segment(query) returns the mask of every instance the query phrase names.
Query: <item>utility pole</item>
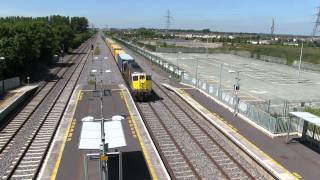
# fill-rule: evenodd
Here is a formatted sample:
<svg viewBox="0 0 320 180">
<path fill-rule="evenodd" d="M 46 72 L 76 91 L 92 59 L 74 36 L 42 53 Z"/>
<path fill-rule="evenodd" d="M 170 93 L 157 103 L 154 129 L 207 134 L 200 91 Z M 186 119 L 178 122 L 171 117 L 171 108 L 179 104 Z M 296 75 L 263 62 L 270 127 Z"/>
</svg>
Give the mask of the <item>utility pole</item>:
<svg viewBox="0 0 320 180">
<path fill-rule="evenodd" d="M 312 38 L 315 38 L 316 35 L 319 30 L 320 24 L 320 7 L 318 7 L 318 11 L 316 15 L 317 17 L 315 23 L 314 21 L 314 26 L 312 34 Z"/>
<path fill-rule="evenodd" d="M 172 18 L 169 8 L 167 11 L 167 15 L 165 16 L 166 20 L 166 25 L 167 25 L 166 29 L 166 33 L 168 33 L 169 30 L 171 25 L 171 20 L 173 17 Z"/>
</svg>

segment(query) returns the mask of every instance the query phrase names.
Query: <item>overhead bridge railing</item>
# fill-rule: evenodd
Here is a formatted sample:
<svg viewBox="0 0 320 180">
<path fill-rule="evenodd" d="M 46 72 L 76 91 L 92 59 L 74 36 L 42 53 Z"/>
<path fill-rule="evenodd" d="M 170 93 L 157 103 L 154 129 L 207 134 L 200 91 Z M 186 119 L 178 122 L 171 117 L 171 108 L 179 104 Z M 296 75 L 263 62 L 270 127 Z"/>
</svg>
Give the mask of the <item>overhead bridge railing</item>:
<svg viewBox="0 0 320 180">
<path fill-rule="evenodd" d="M 115 40 L 143 56 L 154 64 L 158 66 L 164 70 L 172 74 L 173 77 L 181 81 L 181 82 L 198 88 L 214 98 L 217 99 L 230 108 L 237 109 L 237 113 L 238 113 L 244 116 L 248 119 L 272 134 L 281 134 L 285 135 L 288 130 L 289 124 L 288 118 L 284 117 L 274 117 L 270 114 L 259 108 L 240 99 L 238 103 L 236 101 L 237 98 L 232 93 L 219 89 L 218 85 L 211 84 L 203 80 L 198 77 L 198 79 L 194 78 L 192 73 L 186 71 L 180 68 L 160 57 L 152 53 L 147 50 L 136 45 L 130 42 L 114 37 Z M 299 122 L 293 122 L 290 126 L 290 132 L 297 132 Z"/>
<path fill-rule="evenodd" d="M 183 75 L 184 71 L 182 68 L 180 68 L 174 64 L 173 64 L 158 56 L 150 52 L 145 49 L 138 46 L 130 42 L 125 41 L 119 38 L 115 38 L 114 36 L 113 40 L 114 39 L 122 44 L 123 44 L 130 49 L 138 53 L 143 56 L 155 65 L 159 66 L 162 69 L 171 74 L 172 74 L 172 77 L 177 79 L 180 80 Z"/>
</svg>

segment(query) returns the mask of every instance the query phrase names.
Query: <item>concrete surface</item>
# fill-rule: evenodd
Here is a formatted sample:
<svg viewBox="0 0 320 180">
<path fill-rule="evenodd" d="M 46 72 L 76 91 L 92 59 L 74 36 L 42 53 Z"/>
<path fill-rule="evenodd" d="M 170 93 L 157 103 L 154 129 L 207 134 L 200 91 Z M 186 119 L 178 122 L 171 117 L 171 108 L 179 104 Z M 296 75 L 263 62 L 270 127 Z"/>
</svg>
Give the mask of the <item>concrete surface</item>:
<svg viewBox="0 0 320 180">
<path fill-rule="evenodd" d="M 306 101 L 316 100 L 320 103 L 319 89 L 320 91 L 320 72 L 317 72 L 302 70 L 301 75 L 300 83 L 298 83 L 298 70 L 288 66 L 274 63 L 270 63 L 249 58 L 246 58 L 234 55 L 226 54 L 191 54 L 185 53 L 179 54 L 178 63 L 177 60 L 177 54 L 173 53 L 156 53 L 160 56 L 175 64 L 179 63 L 179 66 L 183 68 L 195 77 L 196 67 L 196 62 L 198 59 L 198 77 L 202 80 L 212 83 L 218 86 L 220 79 L 220 64 L 223 64 L 222 73 L 222 89 L 226 91 L 232 91 L 235 83 L 236 71 L 240 71 L 240 83 L 241 87 L 240 94 L 242 100 L 254 103 L 260 102 L 264 102 L 269 99 L 274 100 L 279 100 L 282 104 L 284 99 L 291 101 L 295 100 Z"/>
</svg>

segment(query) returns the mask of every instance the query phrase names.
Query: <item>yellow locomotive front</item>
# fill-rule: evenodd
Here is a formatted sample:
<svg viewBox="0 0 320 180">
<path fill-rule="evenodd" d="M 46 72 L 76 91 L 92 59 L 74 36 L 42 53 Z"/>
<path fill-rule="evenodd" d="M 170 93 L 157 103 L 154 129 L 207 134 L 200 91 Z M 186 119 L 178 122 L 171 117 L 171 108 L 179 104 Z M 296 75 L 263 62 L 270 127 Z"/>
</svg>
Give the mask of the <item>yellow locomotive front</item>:
<svg viewBox="0 0 320 180">
<path fill-rule="evenodd" d="M 141 97 L 149 96 L 152 90 L 152 82 L 151 75 L 147 75 L 146 73 L 133 73 L 132 76 L 131 87 L 132 91 L 136 96 Z"/>
</svg>

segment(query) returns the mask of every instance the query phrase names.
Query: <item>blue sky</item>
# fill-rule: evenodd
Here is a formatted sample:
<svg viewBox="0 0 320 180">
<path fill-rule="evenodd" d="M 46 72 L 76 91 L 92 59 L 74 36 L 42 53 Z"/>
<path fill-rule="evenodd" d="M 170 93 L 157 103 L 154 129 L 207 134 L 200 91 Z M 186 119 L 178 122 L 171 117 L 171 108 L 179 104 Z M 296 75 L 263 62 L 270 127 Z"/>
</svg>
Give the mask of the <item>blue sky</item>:
<svg viewBox="0 0 320 180">
<path fill-rule="evenodd" d="M 303 34 L 310 35 L 312 30 L 315 19 L 316 8 L 320 6 L 320 1 L 316 0 L 117 0 L 44 0 L 0 0 L 0 16 L 11 16 L 15 15 L 26 16 L 44 16 L 54 14 L 58 14 L 72 16 L 86 16 L 93 23 L 98 26 L 105 26 L 122 28 L 133 27 L 131 28 L 142 27 L 166 28 L 165 17 L 167 9 L 170 9 L 173 17 L 172 22 L 172 28 L 185 28 L 200 29 L 209 28 L 215 31 L 250 32 L 254 32 L 269 33 L 272 20 L 274 16 L 276 27 L 275 33 L 288 34 Z"/>
</svg>

